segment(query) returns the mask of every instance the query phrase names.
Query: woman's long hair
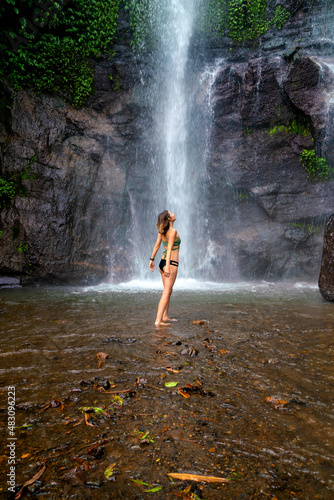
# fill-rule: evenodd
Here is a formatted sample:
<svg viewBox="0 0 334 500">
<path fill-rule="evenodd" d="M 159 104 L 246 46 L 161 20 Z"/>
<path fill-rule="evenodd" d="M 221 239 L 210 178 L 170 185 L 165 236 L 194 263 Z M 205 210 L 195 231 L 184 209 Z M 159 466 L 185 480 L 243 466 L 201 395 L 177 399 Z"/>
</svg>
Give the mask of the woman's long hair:
<svg viewBox="0 0 334 500">
<path fill-rule="evenodd" d="M 157 226 L 158 232 L 161 234 L 166 235 L 170 225 L 169 218 L 169 212 L 170 211 L 166 210 L 164 211 L 158 215 Z"/>
</svg>

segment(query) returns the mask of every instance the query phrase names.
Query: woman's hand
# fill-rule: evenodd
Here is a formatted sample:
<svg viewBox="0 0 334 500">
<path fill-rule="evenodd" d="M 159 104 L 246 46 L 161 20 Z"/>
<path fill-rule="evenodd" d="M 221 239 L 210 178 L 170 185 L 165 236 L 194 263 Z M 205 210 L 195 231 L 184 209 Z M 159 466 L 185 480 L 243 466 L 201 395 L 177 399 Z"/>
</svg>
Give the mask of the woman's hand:
<svg viewBox="0 0 334 500">
<path fill-rule="evenodd" d="M 150 262 L 149 267 L 152 272 L 154 272 L 155 266 L 154 261 L 150 260 Z"/>
</svg>

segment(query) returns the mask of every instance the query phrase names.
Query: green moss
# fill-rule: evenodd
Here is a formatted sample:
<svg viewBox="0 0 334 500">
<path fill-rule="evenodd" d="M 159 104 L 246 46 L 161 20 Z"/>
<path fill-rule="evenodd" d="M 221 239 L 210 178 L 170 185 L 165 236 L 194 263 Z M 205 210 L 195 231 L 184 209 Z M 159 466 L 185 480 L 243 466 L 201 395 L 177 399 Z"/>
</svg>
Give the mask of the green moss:
<svg viewBox="0 0 334 500">
<path fill-rule="evenodd" d="M 273 136 L 282 132 L 292 134 L 298 134 L 304 136 L 308 136 L 311 132 L 311 130 L 309 124 L 304 121 L 298 121 L 294 118 L 286 125 L 277 125 L 270 129 L 269 132 L 270 135 Z"/>
<path fill-rule="evenodd" d="M 290 225 L 294 228 L 303 229 L 301 230 L 307 231 L 310 235 L 319 233 L 322 230 L 323 226 L 317 225 L 310 223 L 305 223 L 307 222 L 302 223 L 292 222 Z"/>
</svg>

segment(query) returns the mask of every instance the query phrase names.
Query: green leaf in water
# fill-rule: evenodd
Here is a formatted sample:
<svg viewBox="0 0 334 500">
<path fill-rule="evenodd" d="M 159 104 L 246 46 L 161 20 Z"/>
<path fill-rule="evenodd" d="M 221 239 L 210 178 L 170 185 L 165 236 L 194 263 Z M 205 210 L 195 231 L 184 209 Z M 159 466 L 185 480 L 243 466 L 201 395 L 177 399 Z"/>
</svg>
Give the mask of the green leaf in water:
<svg viewBox="0 0 334 500">
<path fill-rule="evenodd" d="M 165 385 L 165 387 L 174 387 L 178 385 L 178 382 L 170 381 L 171 382 L 167 382 L 163 385 Z"/>
<path fill-rule="evenodd" d="M 149 486 L 149 483 L 148 483 L 138 480 L 131 479 L 132 483 L 133 482 L 147 486 Z"/>
<path fill-rule="evenodd" d="M 112 476 L 114 472 L 114 468 L 116 465 L 116 463 L 111 464 L 105 471 L 104 474 L 107 479 L 108 479 Z"/>
<path fill-rule="evenodd" d="M 151 489 L 145 490 L 143 491 L 148 492 L 157 492 L 161 490 L 162 488 L 163 490 L 163 486 L 157 486 L 159 487 L 155 487 Z"/>
<path fill-rule="evenodd" d="M 101 413 L 105 413 L 105 410 L 101 409 L 103 408 L 95 407 L 79 407 L 79 411 L 80 410 L 83 412 L 90 412 Z"/>
</svg>

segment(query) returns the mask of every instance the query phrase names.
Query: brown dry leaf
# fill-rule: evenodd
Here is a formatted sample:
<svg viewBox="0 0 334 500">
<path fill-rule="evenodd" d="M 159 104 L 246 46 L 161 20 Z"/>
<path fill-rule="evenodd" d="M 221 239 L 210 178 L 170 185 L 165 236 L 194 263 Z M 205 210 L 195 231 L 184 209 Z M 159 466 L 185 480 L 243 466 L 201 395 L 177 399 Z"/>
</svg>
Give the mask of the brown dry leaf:
<svg viewBox="0 0 334 500">
<path fill-rule="evenodd" d="M 221 348 L 220 353 L 225 354 L 230 352 L 230 351 L 222 349 Z"/>
<path fill-rule="evenodd" d="M 178 373 L 181 371 L 177 369 L 172 369 L 174 368 L 167 366 L 169 367 L 165 367 L 165 369 L 173 373 Z"/>
<path fill-rule="evenodd" d="M 72 426 L 75 427 L 81 424 L 84 420 L 84 418 L 80 419 L 79 421 Z"/>
<path fill-rule="evenodd" d="M 205 321 L 203 320 L 197 320 L 190 322 L 193 324 L 204 325 L 205 323 Z"/>
<path fill-rule="evenodd" d="M 21 459 L 26 458 L 31 455 L 29 454 L 31 453 L 28 453 L 23 455 L 22 454 Z"/>
<path fill-rule="evenodd" d="M 102 360 L 109 358 L 109 355 L 105 353 L 101 352 L 100 352 L 96 354 L 96 356 L 99 361 L 98 368 L 100 368 L 102 364 Z"/>
<path fill-rule="evenodd" d="M 84 416 L 86 425 L 94 427 L 94 425 L 89 422 L 88 419 L 88 415 L 86 412 Z"/>
<path fill-rule="evenodd" d="M 190 395 L 186 393 L 179 388 L 178 391 L 182 396 L 186 398 L 190 398 Z"/>
<path fill-rule="evenodd" d="M 161 432 L 161 434 L 165 433 L 169 428 L 169 425 L 167 425 Z"/>
<path fill-rule="evenodd" d="M 105 353 L 101 352 L 100 352 L 96 354 L 97 359 L 105 359 L 109 358 L 109 355 Z"/>
<path fill-rule="evenodd" d="M 70 424 L 70 423 L 74 423 L 78 421 L 78 420 L 79 419 L 76 418 L 66 421 L 64 425 L 66 426 Z"/>
<path fill-rule="evenodd" d="M 231 482 L 230 480 L 223 478 L 212 476 L 206 476 L 194 474 L 173 473 L 168 473 L 167 475 L 173 478 L 183 480 L 187 480 L 201 482 L 218 482 L 220 483 Z"/>
<path fill-rule="evenodd" d="M 61 400 L 57 399 L 56 399 L 54 400 L 53 400 L 44 407 L 40 412 L 42 412 L 46 410 L 51 407 L 54 408 L 58 407 L 60 406 L 62 411 L 64 409 L 64 405 Z"/>
<path fill-rule="evenodd" d="M 277 399 L 279 398 L 271 397 L 266 397 L 265 400 L 268 403 L 276 405 L 285 406 L 288 404 L 288 401 Z"/>
<path fill-rule="evenodd" d="M 28 486 L 32 484 L 40 478 L 44 472 L 46 468 L 46 465 L 44 465 L 40 471 L 31 479 L 25 482 L 22 487 L 17 494 L 16 493 L 15 500 L 16 500 L 20 498 L 23 490 L 26 486 Z"/>
</svg>

